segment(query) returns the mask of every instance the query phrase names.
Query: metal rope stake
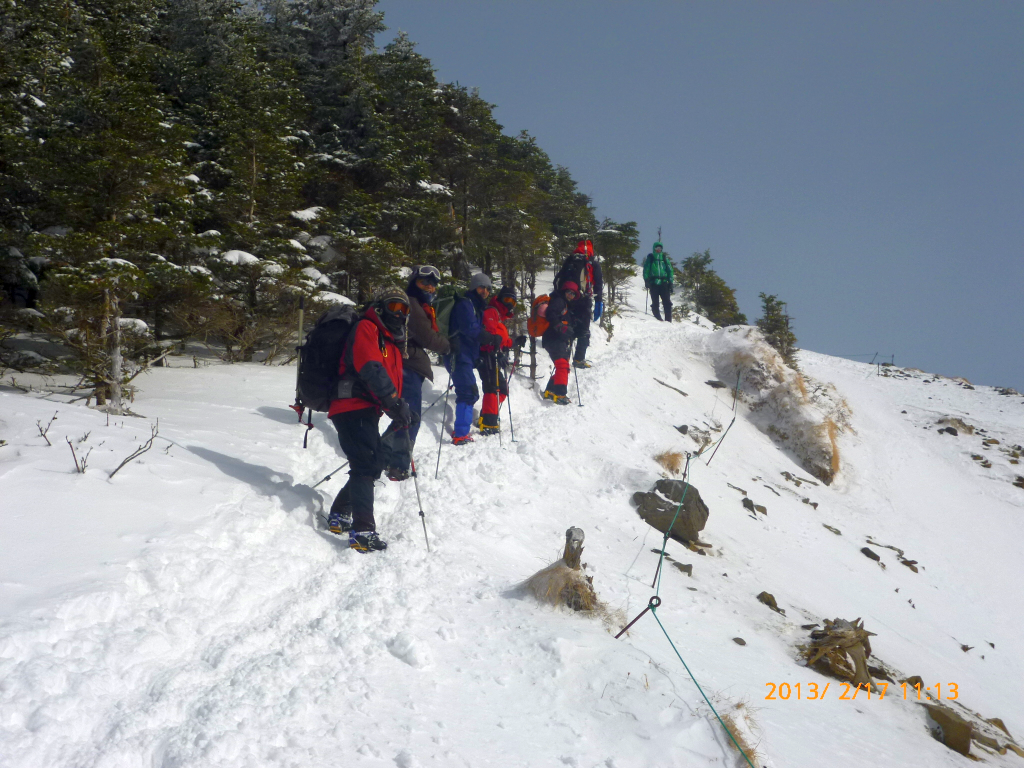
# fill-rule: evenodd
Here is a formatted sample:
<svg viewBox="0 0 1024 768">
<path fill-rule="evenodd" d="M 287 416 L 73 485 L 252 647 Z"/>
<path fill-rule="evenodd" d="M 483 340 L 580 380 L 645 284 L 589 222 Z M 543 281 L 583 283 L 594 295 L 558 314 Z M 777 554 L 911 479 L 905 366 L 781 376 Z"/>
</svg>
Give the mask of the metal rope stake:
<svg viewBox="0 0 1024 768">
<path fill-rule="evenodd" d="M 653 608 L 659 607 L 662 603 L 661 598 L 656 595 L 651 597 L 647 606 L 615 636 L 616 640 L 626 632 L 650 610 Z"/>
</svg>

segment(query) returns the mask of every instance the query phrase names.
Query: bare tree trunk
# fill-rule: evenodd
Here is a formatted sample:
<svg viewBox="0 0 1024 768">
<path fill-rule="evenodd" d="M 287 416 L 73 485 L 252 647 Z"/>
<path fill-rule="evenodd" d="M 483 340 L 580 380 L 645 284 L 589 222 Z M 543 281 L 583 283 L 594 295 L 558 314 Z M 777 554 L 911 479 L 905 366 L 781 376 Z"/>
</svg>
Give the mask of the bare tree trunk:
<svg viewBox="0 0 1024 768">
<path fill-rule="evenodd" d="M 106 300 L 108 327 L 108 350 L 110 362 L 109 375 L 109 383 L 110 405 L 107 411 L 118 415 L 122 414 L 123 405 L 122 397 L 123 361 L 121 350 L 121 342 L 120 311 L 117 299 L 111 295 L 108 289 L 106 293 Z"/>
<path fill-rule="evenodd" d="M 253 223 L 256 203 L 257 166 L 257 157 L 255 143 L 252 148 L 252 177 L 250 197 L 249 223 Z"/>
<path fill-rule="evenodd" d="M 529 306 L 527 311 L 532 313 L 533 303 L 535 299 L 536 275 L 536 267 L 533 265 L 525 276 L 526 283 L 529 289 Z M 530 368 L 531 386 L 535 386 L 533 382 L 536 380 L 537 358 L 536 340 L 532 335 L 530 338 Z"/>
</svg>

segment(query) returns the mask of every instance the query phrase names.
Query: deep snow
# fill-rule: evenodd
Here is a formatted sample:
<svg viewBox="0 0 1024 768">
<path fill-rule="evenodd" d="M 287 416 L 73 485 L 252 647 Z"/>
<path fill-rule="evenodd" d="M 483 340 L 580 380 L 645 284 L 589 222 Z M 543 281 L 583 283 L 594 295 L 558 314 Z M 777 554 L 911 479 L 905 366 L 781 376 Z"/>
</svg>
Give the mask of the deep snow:
<svg viewBox="0 0 1024 768">
<path fill-rule="evenodd" d="M 479 437 L 470 447 L 443 446 L 439 480 L 433 478 L 442 406 L 429 412 L 416 452 L 433 554 L 426 554 L 412 481 L 378 485 L 377 526 L 391 546 L 383 555 L 358 555 L 316 528 L 315 515 L 344 482 L 344 474 L 314 490 L 310 486 L 343 461 L 331 424 L 319 415 L 307 451 L 290 409 L 295 368 L 243 365 L 151 370 L 133 407 L 143 418 L 120 417 L 4 388 L 0 395 L 0 579 L 0 766 L 49 766 L 730 766 L 742 764 L 653 619 L 645 617 L 621 640 L 613 640 L 620 618 L 632 618 L 648 601 L 661 535 L 641 522 L 628 499 L 663 474 L 654 454 L 697 447 L 674 426 L 729 423 L 733 395 L 704 383 L 716 376 L 712 330 L 689 323 L 666 325 L 628 308 L 609 339 L 594 325 L 591 370 L 579 372 L 583 408 L 543 404 L 524 378 L 515 378 L 511 395 L 517 442 Z M 1001 717 L 1012 735 L 1024 733 L 1020 543 L 1024 538 L 1024 491 L 1009 482 L 1023 472 L 1001 448 L 1024 442 L 1024 400 L 918 373 L 883 378 L 875 367 L 803 351 L 800 365 L 812 378 L 833 383 L 851 407 L 853 430 L 839 438 L 844 467 L 834 486 L 793 486 L 780 474 L 809 475 L 749 420 L 745 405 L 711 465 L 694 461 L 691 478 L 712 511 L 702 537 L 713 548 L 703 557 L 670 540 L 667 553 L 694 568 L 692 579 L 668 566 L 662 579 L 660 618 L 721 713 L 750 713 L 764 766 L 955 766 L 971 764 L 930 737 L 923 709 L 891 689 L 885 700 L 839 701 L 836 681 L 824 701 L 766 701 L 767 683 L 830 682 L 795 662 L 802 624 L 863 616 L 877 657 L 908 675 L 959 686 L 960 701 L 986 717 Z M 540 606 L 514 588 L 557 557 L 570 524 L 586 531 L 585 561 L 611 617 L 607 621 Z M 859 552 L 867 539 L 901 548 L 923 568 L 916 575 L 877 545 L 885 569 Z M 107 476 L 160 419 L 155 448 L 109 480 Z M 988 434 L 938 435 L 936 421 L 957 415 Z M 85 474 L 75 473 L 65 435 L 89 458 Z M 769 510 L 752 518 L 732 483 Z M 775 594 L 785 617 L 754 599 L 763 589 Z M 1021 757 L 983 755 L 991 765 L 1024 765 Z M 57 411 L 47 446 L 37 430 Z"/>
</svg>

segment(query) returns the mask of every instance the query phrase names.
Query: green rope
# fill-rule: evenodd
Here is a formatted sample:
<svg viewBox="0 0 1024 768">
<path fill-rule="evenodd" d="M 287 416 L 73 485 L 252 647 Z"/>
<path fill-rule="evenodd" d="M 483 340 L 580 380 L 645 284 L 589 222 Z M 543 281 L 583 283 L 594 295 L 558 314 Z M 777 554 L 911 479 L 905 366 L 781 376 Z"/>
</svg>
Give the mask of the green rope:
<svg viewBox="0 0 1024 768">
<path fill-rule="evenodd" d="M 659 595 L 662 573 L 662 566 L 669 537 L 669 533 L 673 528 L 690 486 L 688 478 L 691 457 L 688 452 L 683 478 L 686 483 L 680 500 L 678 504 L 671 522 L 666 531 L 663 541 L 663 545 L 661 549 L 657 571 L 656 595 Z"/>
<path fill-rule="evenodd" d="M 746 752 L 738 743 L 732 733 L 726 725 L 696 679 L 675 645 L 664 626 L 657 615 L 657 609 L 652 607 L 650 612 L 655 618 L 677 656 L 683 665 L 691 679 L 711 709 L 718 721 L 740 753 L 743 756 L 750 768 L 756 768 L 751 761 Z"/>
<path fill-rule="evenodd" d="M 712 703 L 703 690 L 683 658 L 657 615 L 657 609 L 652 605 L 650 610 L 670 644 L 673 650 L 720 724 L 744 759 L 751 768 L 755 768 L 745 750 L 740 746 L 730 730 L 725 724 Z M 671 522 L 665 534 L 661 551 L 659 555 L 655 595 L 660 596 L 661 579 L 663 574 L 662 567 L 670 531 L 674 526 L 690 486 L 689 479 L 689 473 L 691 457 L 688 452 L 683 477 L 686 483 L 684 490 Z M 709 449 L 713 448 L 717 449 L 728 433 L 728 427 L 719 440 L 701 449 L 693 458 L 699 457 Z"/>
</svg>

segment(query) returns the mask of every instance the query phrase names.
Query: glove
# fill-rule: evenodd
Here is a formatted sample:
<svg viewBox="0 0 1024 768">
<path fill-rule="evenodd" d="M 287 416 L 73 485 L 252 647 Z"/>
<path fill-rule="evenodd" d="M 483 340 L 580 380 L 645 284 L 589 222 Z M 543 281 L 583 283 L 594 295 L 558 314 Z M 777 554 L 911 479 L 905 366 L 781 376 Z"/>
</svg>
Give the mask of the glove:
<svg viewBox="0 0 1024 768">
<path fill-rule="evenodd" d="M 398 428 L 408 428 L 412 422 L 412 415 L 408 405 L 401 397 L 394 397 L 391 401 L 384 406 L 384 411 Z"/>
<path fill-rule="evenodd" d="M 514 344 L 517 347 L 521 347 L 525 346 L 528 342 L 528 335 L 520 335 L 515 339 Z"/>
<path fill-rule="evenodd" d="M 593 319 L 595 323 L 601 318 L 603 310 L 603 301 L 599 300 L 595 302 Z"/>
<path fill-rule="evenodd" d="M 505 337 L 502 341 L 501 345 L 501 349 L 507 349 L 512 347 L 513 343 L 510 337 Z"/>
</svg>

